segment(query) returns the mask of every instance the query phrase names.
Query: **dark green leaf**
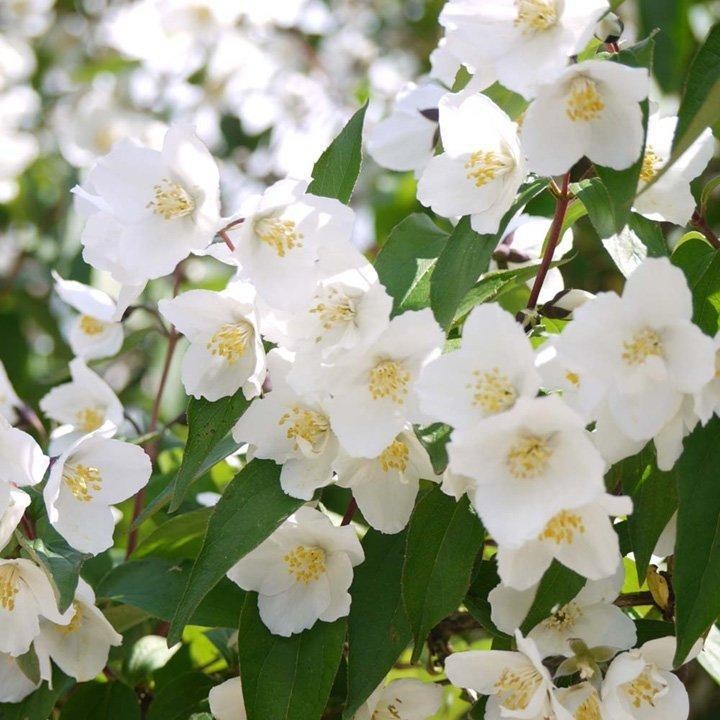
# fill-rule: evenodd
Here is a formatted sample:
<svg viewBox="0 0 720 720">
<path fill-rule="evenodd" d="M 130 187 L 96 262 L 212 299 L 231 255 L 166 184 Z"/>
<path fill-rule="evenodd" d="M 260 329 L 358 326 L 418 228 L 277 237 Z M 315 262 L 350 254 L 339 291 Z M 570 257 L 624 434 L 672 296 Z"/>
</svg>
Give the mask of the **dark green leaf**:
<svg viewBox="0 0 720 720">
<path fill-rule="evenodd" d="M 607 238 L 617 233 L 617 221 L 615 215 L 615 207 L 608 191 L 600 178 L 590 178 L 572 186 L 573 191 L 584 205 L 595 230 L 601 239 Z"/>
<path fill-rule="evenodd" d="M 475 703 L 467 715 L 470 720 L 485 720 L 486 714 L 485 716 L 488 699 L 488 696 L 481 696 L 479 700 Z"/>
<path fill-rule="evenodd" d="M 686 658 L 694 643 L 716 619 L 720 610 L 720 486 L 716 472 L 720 462 L 720 418 L 715 417 L 704 427 L 699 427 L 685 440 L 685 450 L 677 465 L 679 484 L 679 505 L 674 580 L 673 584 L 676 598 L 676 623 L 678 643 L 675 661 L 677 666 Z"/>
<path fill-rule="evenodd" d="M 259 617 L 256 593 L 248 593 L 242 612 L 239 631 L 239 653 L 243 692 L 248 720 L 321 720 L 341 658 L 346 632 L 346 622 L 344 618 L 332 623 L 317 622 L 311 629 L 287 638 L 272 634 Z"/>
<path fill-rule="evenodd" d="M 443 493 L 436 485 L 416 506 L 409 523 L 402 579 L 402 590 L 403 600 L 415 640 L 414 660 L 419 656 L 425 639 L 432 628 L 461 604 L 467 592 L 475 559 L 482 546 L 484 538 L 484 531 L 480 520 L 471 512 L 467 498 L 458 502 Z"/>
<path fill-rule="evenodd" d="M 284 520 L 302 505 L 304 501 L 289 497 L 283 491 L 279 484 L 280 467 L 271 461 L 255 459 L 231 481 L 211 515 L 202 549 L 193 567 L 189 581 L 173 619 L 169 639 L 173 643 L 178 641 L 183 628 L 189 621 L 193 613 L 207 593 L 222 579 L 231 567 L 268 537 Z"/>
<path fill-rule="evenodd" d="M 125 563 L 116 567 L 104 578 L 97 589 L 98 598 L 104 598 L 141 609 L 153 617 L 168 621 L 172 618 L 189 581 L 191 564 L 187 562 L 179 563 L 159 558 L 146 558 Z M 214 588 L 205 594 L 200 605 L 194 608 L 189 621 L 197 625 L 216 627 L 235 627 L 245 594 L 231 581 L 223 578 Z"/>
<path fill-rule="evenodd" d="M 629 226 L 636 234 L 646 247 L 649 257 L 666 257 L 671 253 L 659 223 L 652 221 L 636 213 L 632 213 L 629 222 Z"/>
<path fill-rule="evenodd" d="M 586 579 L 554 560 L 544 575 L 538 587 L 534 601 L 521 627 L 522 632 L 526 634 L 533 628 L 552 614 L 554 608 L 563 606 L 575 598 L 586 583 Z"/>
<path fill-rule="evenodd" d="M 448 235 L 437 227 L 428 216 L 419 213 L 408 216 L 393 229 L 375 261 L 375 267 L 381 282 L 393 299 L 393 315 L 409 310 L 418 310 L 430 306 L 430 290 L 431 276 L 439 256 L 446 244 Z"/>
<path fill-rule="evenodd" d="M 207 458 L 230 431 L 249 404 L 240 389 L 235 395 L 212 402 L 203 399 L 190 398 L 187 413 L 188 425 L 188 437 L 181 466 L 174 481 L 170 512 L 175 512 L 182 502 L 192 482 L 199 476 L 199 472 Z"/>
<path fill-rule="evenodd" d="M 141 716 L 138 698 L 131 688 L 119 682 L 101 683 L 94 682 L 79 685 L 77 689 L 70 697 L 62 709 L 61 720 L 123 720 L 140 720 Z"/>
<path fill-rule="evenodd" d="M 640 647 L 646 642 L 668 636 L 673 636 L 675 629 L 672 623 L 659 620 L 638 619 L 640 620 L 634 620 L 637 632 L 637 641 L 636 646 Z"/>
<path fill-rule="evenodd" d="M 693 320 L 706 334 L 714 336 L 720 327 L 720 253 L 704 241 L 697 239 L 690 239 L 680 245 L 672 255 L 672 262 L 683 270 L 693 295 Z"/>
<path fill-rule="evenodd" d="M 204 508 L 173 517 L 161 525 L 143 540 L 132 554 L 133 560 L 151 556 L 180 560 L 185 559 L 194 559 L 200 551 L 212 510 L 211 508 Z"/>
<path fill-rule="evenodd" d="M 16 658 L 17 665 L 23 674 L 35 685 L 39 684 L 41 680 L 41 674 L 39 660 L 36 652 L 34 646 L 31 646 L 30 650 L 26 653 Z"/>
<path fill-rule="evenodd" d="M 367 103 L 352 116 L 344 128 L 332 143 L 323 153 L 314 166 L 312 175 L 313 179 L 308 188 L 308 192 L 315 195 L 337 199 L 346 204 L 349 202 L 360 171 L 362 159 L 362 133 Z"/>
<path fill-rule="evenodd" d="M 342 718 L 349 720 L 383 680 L 412 639 L 412 633 L 402 600 L 401 585 L 407 531 L 393 535 L 385 535 L 370 529 L 362 542 L 366 560 L 355 569 L 353 583 L 351 587 L 352 603 L 348 620 L 348 694 L 346 708 Z"/>
<path fill-rule="evenodd" d="M 202 673 L 197 671 L 182 674 L 176 677 L 163 687 L 153 699 L 146 720 L 186 720 L 191 714 L 208 710 L 207 697 L 214 684 L 211 679 Z"/>
<path fill-rule="evenodd" d="M 507 637 L 507 635 L 496 627 L 491 618 L 491 606 L 487 596 L 500 582 L 496 560 L 484 560 L 477 565 L 471 584 L 465 599 L 465 605 L 476 620 L 492 635 L 498 637 Z"/>
</svg>

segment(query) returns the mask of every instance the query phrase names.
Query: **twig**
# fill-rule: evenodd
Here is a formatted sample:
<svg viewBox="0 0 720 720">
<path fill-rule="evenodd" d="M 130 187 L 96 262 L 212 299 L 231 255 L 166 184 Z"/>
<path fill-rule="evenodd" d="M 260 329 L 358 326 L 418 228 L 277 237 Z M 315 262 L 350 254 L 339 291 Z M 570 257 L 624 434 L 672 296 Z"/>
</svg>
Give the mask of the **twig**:
<svg viewBox="0 0 720 720">
<path fill-rule="evenodd" d="M 716 249 L 720 249 L 720 240 L 707 223 L 705 219 L 701 214 L 699 210 L 696 209 L 691 220 L 691 224 L 700 230 L 706 237 L 709 243 Z"/>
<path fill-rule="evenodd" d="M 347 507 L 346 511 L 342 519 L 341 526 L 345 526 L 350 523 L 357 509 L 357 503 L 354 496 L 349 503 Z"/>
</svg>

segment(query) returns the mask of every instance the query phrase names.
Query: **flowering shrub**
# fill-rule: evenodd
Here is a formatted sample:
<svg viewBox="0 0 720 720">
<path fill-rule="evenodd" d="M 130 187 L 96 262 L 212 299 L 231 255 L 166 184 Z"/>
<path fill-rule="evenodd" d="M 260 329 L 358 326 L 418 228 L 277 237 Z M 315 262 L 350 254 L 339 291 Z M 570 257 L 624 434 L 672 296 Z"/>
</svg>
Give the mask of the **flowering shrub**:
<svg viewBox="0 0 720 720">
<path fill-rule="evenodd" d="M 107 75 L 99 67 L 73 107 L 68 77 L 42 76 L 44 93 L 59 95 L 50 112 L 61 152 L 78 181 L 61 204 L 67 237 L 81 246 L 76 263 L 23 239 L 17 217 L 44 152 L 19 112 L 0 129 L 13 151 L 0 170 L 8 217 L 6 277 L 0 311 L 27 327 L 5 341 L 0 372 L 0 718 L 86 718 L 230 720 L 427 720 L 431 718 L 546 720 L 685 720 L 696 710 L 685 683 L 696 657 L 717 678 L 720 577 L 718 464 L 720 460 L 720 243 L 707 216 L 716 179 L 697 184 L 715 155 L 712 126 L 720 120 L 720 28 L 710 28 L 690 67 L 676 115 L 657 108 L 653 72 L 658 35 L 629 39 L 607 0 L 447 0 L 438 17 L 443 33 L 428 76 L 400 89 L 386 117 L 351 98 L 352 52 L 342 47 L 362 39 L 349 3 L 134 0 L 104 8 L 97 2 L 65 29 L 114 49 L 122 68 Z M 51 1 L 36 0 L 0 8 L 7 35 L 0 43 L 0 106 L 32 90 L 33 38 L 53 39 Z M 379 251 L 361 252 L 360 216 L 370 203 L 360 174 L 364 153 L 390 171 L 404 172 L 420 204 L 400 217 Z M 565 266 L 584 253 L 577 232 L 602 245 L 626 281 L 617 291 L 566 283 Z M 48 297 L 58 328 L 39 332 L 27 299 L 44 305 Z M 73 354 L 48 376 L 47 332 Z M 228 118 L 238 118 L 243 158 L 217 135 Z M 9 346 L 20 336 L 43 361 L 19 362 Z M 332 81 L 340 86 L 336 99 L 319 90 Z M 331 60 L 338 76 L 317 79 Z M 307 73 L 285 68 L 302 56 Z"/>
</svg>

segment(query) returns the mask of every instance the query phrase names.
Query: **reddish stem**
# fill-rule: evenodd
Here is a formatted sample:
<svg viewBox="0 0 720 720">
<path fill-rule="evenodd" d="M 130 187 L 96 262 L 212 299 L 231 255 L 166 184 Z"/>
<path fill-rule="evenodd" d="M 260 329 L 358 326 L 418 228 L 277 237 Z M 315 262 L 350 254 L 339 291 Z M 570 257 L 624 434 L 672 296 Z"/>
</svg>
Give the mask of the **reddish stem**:
<svg viewBox="0 0 720 720">
<path fill-rule="evenodd" d="M 347 507 L 346 511 L 342 519 L 341 526 L 345 526 L 350 523 L 357 509 L 357 503 L 354 496 L 349 503 Z"/>
<path fill-rule="evenodd" d="M 235 247 L 225 229 L 218 231 L 219 237 L 223 240 L 232 253 L 233 251 L 234 253 Z"/>
<path fill-rule="evenodd" d="M 691 220 L 691 224 L 703 233 L 706 237 L 709 243 L 716 249 L 720 249 L 720 240 L 710 227 L 705 219 L 701 214 L 699 210 L 695 210 Z"/>
</svg>

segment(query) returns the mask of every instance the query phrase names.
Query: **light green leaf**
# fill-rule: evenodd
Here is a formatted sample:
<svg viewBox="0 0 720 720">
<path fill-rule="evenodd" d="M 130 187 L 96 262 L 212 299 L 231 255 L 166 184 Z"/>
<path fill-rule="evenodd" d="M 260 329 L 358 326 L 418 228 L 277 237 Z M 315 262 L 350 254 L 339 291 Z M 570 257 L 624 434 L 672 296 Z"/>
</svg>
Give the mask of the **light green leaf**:
<svg viewBox="0 0 720 720">
<path fill-rule="evenodd" d="M 314 166 L 312 174 L 313 179 L 308 188 L 308 192 L 315 195 L 337 199 L 346 204 L 350 199 L 361 168 L 362 156 L 362 133 L 365 114 L 368 107 L 367 103 L 355 113 L 341 132 L 323 153 Z"/>
<path fill-rule="evenodd" d="M 170 559 L 194 559 L 200 551 L 212 510 L 211 508 L 203 508 L 173 517 L 158 527 L 139 544 L 131 557 L 137 559 L 152 556 Z"/>
<path fill-rule="evenodd" d="M 484 530 L 479 518 L 470 511 L 469 501 L 465 498 L 459 502 L 444 494 L 440 488 L 436 486 L 418 502 L 412 515 L 408 527 L 406 554 L 402 577 L 402 596 L 415 641 L 413 660 L 419 657 L 426 637 L 435 625 L 458 608 L 467 593 L 475 560 L 484 540 Z"/>
<path fill-rule="evenodd" d="M 340 663 L 346 632 L 346 618 L 330 623 L 318 622 L 310 629 L 287 638 L 272 634 L 262 622 L 257 607 L 257 594 L 248 593 L 242 612 L 239 629 L 239 655 L 244 699 L 248 720 L 321 720 Z"/>
<path fill-rule="evenodd" d="M 269 536 L 283 521 L 303 504 L 302 500 L 292 498 L 284 493 L 279 484 L 280 467 L 271 461 L 255 459 L 231 481 L 211 515 L 202 549 L 194 565 L 186 588 L 173 619 L 168 639 L 172 644 L 178 641 L 183 628 L 190 620 L 193 613 L 207 593 L 221 580 L 232 566 Z"/>
<path fill-rule="evenodd" d="M 615 215 L 615 206 L 606 187 L 600 178 L 592 178 L 572 185 L 571 189 L 583 203 L 592 224 L 599 237 L 604 239 L 617 234 L 618 221 Z"/>
<path fill-rule="evenodd" d="M 681 268 L 684 272 L 693 296 L 693 320 L 707 335 L 714 336 L 720 327 L 720 253 L 702 239 L 689 239 L 678 247 L 672 255 L 672 263 Z"/>
</svg>

